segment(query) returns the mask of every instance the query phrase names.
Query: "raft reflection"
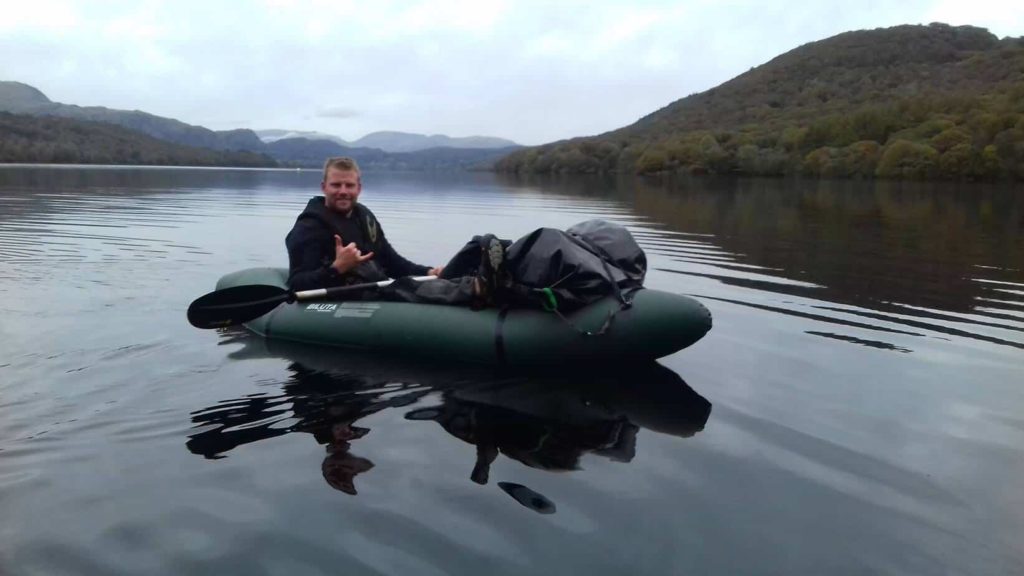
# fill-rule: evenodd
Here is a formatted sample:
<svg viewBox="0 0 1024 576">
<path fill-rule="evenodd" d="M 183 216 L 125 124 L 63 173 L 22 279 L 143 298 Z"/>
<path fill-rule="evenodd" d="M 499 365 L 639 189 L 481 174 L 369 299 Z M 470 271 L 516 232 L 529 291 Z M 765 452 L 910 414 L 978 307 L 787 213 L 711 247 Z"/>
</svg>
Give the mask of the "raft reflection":
<svg viewBox="0 0 1024 576">
<path fill-rule="evenodd" d="M 578 470 L 581 456 L 589 453 L 628 463 L 635 457 L 637 432 L 642 428 L 685 438 L 703 430 L 712 406 L 672 371 L 656 363 L 624 366 L 614 370 L 536 375 L 500 373 L 486 368 L 442 367 L 401 363 L 347 351 L 269 341 L 243 333 L 227 333 L 223 343 L 242 343 L 245 347 L 229 355 L 234 358 L 283 358 L 289 360 L 291 375 L 280 394 L 260 394 L 229 400 L 191 413 L 197 431 L 185 443 L 191 452 L 213 460 L 240 446 L 294 432 L 306 432 L 327 449 L 321 472 L 329 485 L 348 494 L 357 494 L 354 477 L 373 468 L 372 460 L 352 453 L 352 445 L 371 430 L 356 424 L 360 419 L 388 408 L 404 408 L 424 400 L 404 415 L 407 421 L 434 421 L 452 436 L 476 446 L 476 460 L 468 477 L 478 484 L 488 484 L 491 465 L 500 453 L 533 468 L 555 471 Z M 498 486 L 520 503 L 540 513 L 554 513 L 556 504 L 523 485 L 498 481 Z"/>
</svg>

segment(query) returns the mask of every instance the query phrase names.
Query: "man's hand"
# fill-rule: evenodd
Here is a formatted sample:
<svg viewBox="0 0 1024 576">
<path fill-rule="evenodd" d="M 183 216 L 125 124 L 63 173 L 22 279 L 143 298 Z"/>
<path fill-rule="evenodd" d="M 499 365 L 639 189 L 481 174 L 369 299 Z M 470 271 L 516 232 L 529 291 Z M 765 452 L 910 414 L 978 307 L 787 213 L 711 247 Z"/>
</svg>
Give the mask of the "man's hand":
<svg viewBox="0 0 1024 576">
<path fill-rule="evenodd" d="M 441 266 L 437 266 L 437 267 L 432 268 L 428 271 L 428 275 L 440 277 L 445 267 Z"/>
<path fill-rule="evenodd" d="M 339 274 L 343 274 L 352 270 L 362 263 L 372 258 L 375 253 L 369 252 L 364 255 L 358 248 L 355 243 L 344 244 L 340 235 L 335 235 L 335 258 L 331 265 Z"/>
</svg>

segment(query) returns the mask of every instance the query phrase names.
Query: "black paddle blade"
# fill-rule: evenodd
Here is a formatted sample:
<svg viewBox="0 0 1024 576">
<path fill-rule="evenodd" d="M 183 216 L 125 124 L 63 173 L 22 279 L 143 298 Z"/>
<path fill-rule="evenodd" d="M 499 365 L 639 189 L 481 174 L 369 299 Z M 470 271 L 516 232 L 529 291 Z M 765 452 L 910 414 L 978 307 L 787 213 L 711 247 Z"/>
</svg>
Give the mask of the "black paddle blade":
<svg viewBox="0 0 1024 576">
<path fill-rule="evenodd" d="M 268 313 L 280 304 L 290 300 L 290 292 L 277 286 L 265 285 L 247 285 L 227 288 L 209 293 L 195 300 L 189 307 L 187 313 L 188 321 L 195 327 L 204 329 L 224 327 L 243 323 Z"/>
</svg>

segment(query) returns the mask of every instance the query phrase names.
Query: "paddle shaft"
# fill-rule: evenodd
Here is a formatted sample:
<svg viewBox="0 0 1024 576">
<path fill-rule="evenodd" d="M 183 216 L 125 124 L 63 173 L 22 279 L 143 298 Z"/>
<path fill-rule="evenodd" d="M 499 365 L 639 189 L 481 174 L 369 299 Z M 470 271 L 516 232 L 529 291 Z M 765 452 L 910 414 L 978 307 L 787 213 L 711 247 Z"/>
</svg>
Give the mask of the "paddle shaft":
<svg viewBox="0 0 1024 576">
<path fill-rule="evenodd" d="M 216 328 L 243 323 L 268 313 L 282 303 L 301 302 L 329 298 L 353 292 L 381 288 L 392 284 L 395 280 L 389 279 L 383 281 L 345 286 L 340 286 L 294 292 L 278 286 L 266 285 L 242 285 L 214 291 L 196 300 L 188 307 L 187 316 L 190 323 L 199 328 Z M 422 281 L 435 280 L 436 276 L 408 277 L 414 281 Z"/>
<path fill-rule="evenodd" d="M 396 281 L 393 279 L 383 280 L 383 281 L 353 285 L 332 287 L 326 288 L 301 291 L 291 293 L 292 298 L 296 301 L 305 301 L 329 298 L 332 296 L 353 291 L 375 288 L 381 288 L 391 284 Z M 414 281 L 424 281 L 433 280 L 437 278 L 436 276 L 428 275 L 424 276 L 409 277 Z"/>
</svg>

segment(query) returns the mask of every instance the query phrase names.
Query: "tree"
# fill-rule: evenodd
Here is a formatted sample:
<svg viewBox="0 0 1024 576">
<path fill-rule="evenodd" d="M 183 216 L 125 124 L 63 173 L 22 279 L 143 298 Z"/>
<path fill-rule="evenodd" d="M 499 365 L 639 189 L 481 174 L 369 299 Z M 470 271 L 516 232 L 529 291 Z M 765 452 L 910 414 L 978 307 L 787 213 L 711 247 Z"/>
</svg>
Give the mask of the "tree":
<svg viewBox="0 0 1024 576">
<path fill-rule="evenodd" d="M 637 163 L 636 171 L 641 174 L 658 172 L 666 170 L 668 166 L 668 157 L 666 153 L 657 146 L 651 146 L 641 155 Z"/>
<path fill-rule="evenodd" d="M 731 167 L 728 155 L 713 135 L 707 134 L 700 139 L 698 146 L 700 163 L 713 173 L 727 173 Z"/>
<path fill-rule="evenodd" d="M 898 140 L 886 146 L 880 159 L 876 173 L 879 177 L 892 178 L 923 179 L 933 175 L 937 166 L 938 154 L 936 150 L 927 145 L 919 144 L 905 140 Z"/>
<path fill-rule="evenodd" d="M 870 140 L 865 140 L 856 142 L 843 149 L 842 154 L 845 166 L 845 176 L 849 176 L 864 177 L 868 178 L 874 175 L 881 155 L 881 147 L 878 142 Z"/>
<path fill-rule="evenodd" d="M 961 128 L 954 127 L 948 128 L 931 138 L 930 143 L 938 152 L 943 153 L 952 148 L 965 144 L 969 146 L 972 142 L 971 134 Z"/>
<path fill-rule="evenodd" d="M 821 177 L 829 177 L 833 176 L 833 157 L 835 153 L 835 149 L 831 147 L 819 147 L 806 155 L 803 162 L 803 169 L 806 174 Z"/>
<path fill-rule="evenodd" d="M 791 152 L 801 149 L 807 132 L 807 128 L 799 128 L 795 126 L 787 126 L 781 133 L 779 141 L 782 146 L 786 151 Z"/>
<path fill-rule="evenodd" d="M 972 165 L 974 162 L 974 152 L 970 145 L 966 143 L 962 143 L 954 146 L 943 152 L 939 159 L 938 165 L 939 173 L 946 178 L 960 178 L 968 174 L 972 173 Z"/>
<path fill-rule="evenodd" d="M 759 157 L 759 150 L 757 146 L 752 144 L 745 144 L 740 146 L 737 152 L 736 159 L 737 168 L 741 173 L 749 175 L 755 175 L 759 173 L 758 159 Z"/>
</svg>

